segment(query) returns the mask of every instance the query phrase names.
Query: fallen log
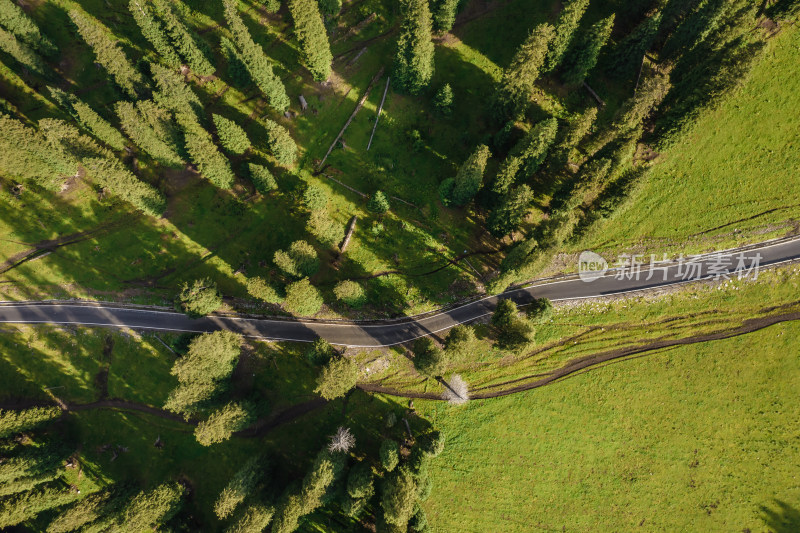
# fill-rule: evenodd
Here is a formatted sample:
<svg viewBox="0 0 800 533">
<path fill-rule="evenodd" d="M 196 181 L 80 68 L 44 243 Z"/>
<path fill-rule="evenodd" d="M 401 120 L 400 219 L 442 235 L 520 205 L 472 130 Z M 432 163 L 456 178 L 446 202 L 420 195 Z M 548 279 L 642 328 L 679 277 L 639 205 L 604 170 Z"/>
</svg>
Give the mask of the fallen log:
<svg viewBox="0 0 800 533">
<path fill-rule="evenodd" d="M 345 250 L 350 241 L 351 237 L 354 232 L 357 220 L 357 216 L 354 215 L 349 222 L 347 231 L 345 236 L 340 246 L 340 253 L 344 253 Z"/>
<path fill-rule="evenodd" d="M 375 121 L 367 147 L 367 151 L 370 149 L 373 138 L 377 127 L 378 121 L 381 115 L 384 104 L 387 94 L 389 86 L 390 81 L 390 77 L 387 77 L 387 80 L 381 102 L 376 116 Z"/>
</svg>

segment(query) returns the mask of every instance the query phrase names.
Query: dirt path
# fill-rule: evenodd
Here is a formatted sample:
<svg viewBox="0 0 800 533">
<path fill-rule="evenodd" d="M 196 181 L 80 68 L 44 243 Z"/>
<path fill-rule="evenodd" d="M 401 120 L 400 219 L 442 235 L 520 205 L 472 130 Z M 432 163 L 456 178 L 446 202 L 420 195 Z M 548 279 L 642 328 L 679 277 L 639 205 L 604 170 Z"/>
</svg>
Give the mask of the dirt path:
<svg viewBox="0 0 800 533">
<path fill-rule="evenodd" d="M 476 394 L 471 394 L 471 399 L 490 399 L 526 391 L 541 387 L 583 371 L 588 370 L 608 362 L 638 354 L 647 354 L 672 347 L 726 339 L 754 332 L 779 323 L 800 320 L 800 311 L 745 320 L 741 327 L 686 338 L 662 340 L 642 345 L 606 351 L 594 355 L 574 359 L 555 371 L 545 374 L 535 374 L 507 382 L 480 389 L 481 390 L 534 378 L 539 379 L 501 390 Z M 441 394 L 402 391 L 373 384 L 360 384 L 359 388 L 367 392 L 378 393 L 407 398 L 442 400 Z"/>
</svg>

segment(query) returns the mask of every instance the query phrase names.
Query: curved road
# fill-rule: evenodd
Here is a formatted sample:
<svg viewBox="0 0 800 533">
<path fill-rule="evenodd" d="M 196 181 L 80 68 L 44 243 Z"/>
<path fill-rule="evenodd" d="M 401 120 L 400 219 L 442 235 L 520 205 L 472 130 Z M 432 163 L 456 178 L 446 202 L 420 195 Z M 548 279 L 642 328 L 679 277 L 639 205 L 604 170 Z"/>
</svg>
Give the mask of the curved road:
<svg viewBox="0 0 800 533">
<path fill-rule="evenodd" d="M 752 269 L 755 261 L 762 268 L 800 259 L 800 238 L 774 240 L 748 247 L 697 256 L 693 261 L 656 263 L 652 270 L 649 264 L 642 265 L 639 272 L 629 266 L 613 268 L 589 282 L 572 275 L 555 281 L 544 281 L 464 304 L 458 307 L 401 321 L 367 324 L 337 321 L 313 321 L 216 316 L 193 319 L 172 311 L 118 307 L 101 303 L 7 302 L 0 304 L 0 323 L 30 323 L 73 324 L 182 332 L 207 332 L 225 328 L 251 337 L 275 340 L 309 342 L 321 336 L 333 344 L 354 347 L 382 347 L 398 344 L 446 330 L 458 324 L 471 322 L 492 313 L 499 299 L 510 298 L 520 305 L 528 304 L 535 298 L 547 297 L 555 302 L 569 300 L 601 297 L 708 279 L 725 279 L 717 273 L 734 272 L 737 268 Z M 649 263 L 649 257 L 639 259 Z"/>
</svg>

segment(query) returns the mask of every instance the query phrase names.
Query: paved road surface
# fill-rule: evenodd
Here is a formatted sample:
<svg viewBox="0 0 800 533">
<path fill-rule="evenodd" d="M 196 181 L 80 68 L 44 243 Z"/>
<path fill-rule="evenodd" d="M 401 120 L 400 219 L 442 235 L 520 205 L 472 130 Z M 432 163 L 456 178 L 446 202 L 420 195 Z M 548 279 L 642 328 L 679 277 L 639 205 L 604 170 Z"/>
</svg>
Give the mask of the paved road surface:
<svg viewBox="0 0 800 533">
<path fill-rule="evenodd" d="M 474 301 L 452 309 L 406 321 L 371 325 L 330 321 L 306 321 L 210 316 L 195 320 L 171 311 L 116 307 L 112 304 L 92 303 L 12 302 L 0 303 L 0 322 L 23 323 L 75 324 L 184 332 L 206 332 L 225 328 L 248 336 L 285 341 L 312 341 L 320 336 L 333 344 L 357 347 L 375 347 L 395 345 L 423 336 L 444 331 L 458 324 L 472 322 L 491 313 L 500 298 L 510 298 L 522 306 L 534 298 L 547 297 L 554 301 L 592 298 L 649 289 L 701 279 L 715 279 L 715 265 L 725 271 L 733 271 L 738 267 L 751 268 L 757 253 L 759 268 L 800 259 L 800 238 L 790 240 L 772 241 L 744 249 L 708 254 L 692 262 L 656 264 L 657 268 L 651 270 L 648 265 L 643 265 L 638 277 L 630 267 L 612 269 L 589 283 L 576 277 L 541 283 Z"/>
</svg>

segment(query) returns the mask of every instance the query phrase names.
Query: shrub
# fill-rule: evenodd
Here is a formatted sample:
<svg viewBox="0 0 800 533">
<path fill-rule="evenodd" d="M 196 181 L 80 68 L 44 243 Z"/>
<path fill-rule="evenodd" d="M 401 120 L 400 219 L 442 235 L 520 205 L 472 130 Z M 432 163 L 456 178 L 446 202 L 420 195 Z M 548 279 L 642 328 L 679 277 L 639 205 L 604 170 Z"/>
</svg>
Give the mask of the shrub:
<svg viewBox="0 0 800 533">
<path fill-rule="evenodd" d="M 176 301 L 176 306 L 177 310 L 185 313 L 192 318 L 198 318 L 214 312 L 222 306 L 222 299 L 217 289 L 216 283 L 207 278 L 202 278 L 194 281 L 191 285 L 184 283 Z"/>
<path fill-rule="evenodd" d="M 244 130 L 237 124 L 231 120 L 214 113 L 212 118 L 215 125 L 220 142 L 225 149 L 231 153 L 239 155 L 242 154 L 250 148 L 251 144 Z"/>
<path fill-rule="evenodd" d="M 347 305 L 354 308 L 358 308 L 364 305 L 367 299 L 366 294 L 362 286 L 354 281 L 346 280 L 338 283 L 334 288 L 334 293 L 337 299 L 343 302 Z"/>
<path fill-rule="evenodd" d="M 343 396 L 355 386 L 358 376 L 358 367 L 351 359 L 340 356 L 332 359 L 323 367 L 317 378 L 315 391 L 328 401 Z"/>
<path fill-rule="evenodd" d="M 388 439 L 384 439 L 379 450 L 379 456 L 382 468 L 386 471 L 389 472 L 393 471 L 399 462 L 399 446 L 394 440 Z"/>
<path fill-rule="evenodd" d="M 353 498 L 366 498 L 371 497 L 374 492 L 374 477 L 372 468 L 367 462 L 362 461 L 351 468 L 347 480 L 347 492 Z"/>
<path fill-rule="evenodd" d="M 323 298 L 319 292 L 310 282 L 307 277 L 291 284 L 287 288 L 287 295 L 283 306 L 290 312 L 299 316 L 310 316 L 316 314 L 321 308 L 323 304 Z"/>
<path fill-rule="evenodd" d="M 452 109 L 454 101 L 454 95 L 451 87 L 449 83 L 447 83 L 441 87 L 434 97 L 433 102 L 434 107 L 437 112 L 444 116 L 448 116 L 452 113 Z"/>
<path fill-rule="evenodd" d="M 289 275 L 297 277 L 307 277 L 316 273 L 319 269 L 320 263 L 316 250 L 307 241 L 299 240 L 292 243 L 287 251 L 279 250 L 274 253 L 273 260 L 276 266 Z"/>
<path fill-rule="evenodd" d="M 474 348 L 473 348 L 476 338 L 473 327 L 466 325 L 459 325 L 452 328 L 445 339 L 445 349 L 448 353 L 448 358 L 452 361 L 462 361 L 472 359 Z"/>
<path fill-rule="evenodd" d="M 249 294 L 253 297 L 268 303 L 277 304 L 281 303 L 283 299 L 275 288 L 261 277 L 255 277 L 247 279 L 247 289 Z"/>
<path fill-rule="evenodd" d="M 533 302 L 528 306 L 526 312 L 529 319 L 533 319 L 541 323 L 549 319 L 552 315 L 553 309 L 551 301 L 547 298 L 535 298 Z"/>
</svg>

